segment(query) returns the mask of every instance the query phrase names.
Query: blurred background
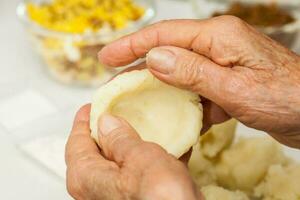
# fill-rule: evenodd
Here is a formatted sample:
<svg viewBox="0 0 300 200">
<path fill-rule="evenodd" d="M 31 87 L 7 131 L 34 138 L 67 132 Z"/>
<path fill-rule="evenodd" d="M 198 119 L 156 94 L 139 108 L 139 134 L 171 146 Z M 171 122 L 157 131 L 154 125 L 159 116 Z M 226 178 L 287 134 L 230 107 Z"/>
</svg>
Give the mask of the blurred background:
<svg viewBox="0 0 300 200">
<path fill-rule="evenodd" d="M 1 59 L 0 72 L 0 182 L 1 200 L 15 200 L 20 199 L 37 200 L 70 199 L 65 188 L 64 146 L 71 127 L 73 117 L 78 108 L 89 101 L 94 90 L 118 71 L 106 68 L 97 62 L 96 54 L 106 44 L 122 36 L 139 29 L 146 25 L 163 19 L 186 18 L 205 18 L 225 14 L 235 15 L 245 20 L 284 45 L 294 51 L 300 53 L 300 45 L 299 0 L 280 0 L 274 5 L 271 0 L 250 0 L 245 3 L 255 4 L 250 8 L 239 2 L 216 0 L 109 0 L 98 1 L 88 0 L 56 0 L 50 1 L 34 0 L 30 1 L 10 0 L 0 0 L 0 55 Z M 244 134 L 257 133 L 258 131 L 246 128 L 239 123 L 237 131 Z M 290 156 L 300 159 L 298 152 L 288 149 Z"/>
</svg>

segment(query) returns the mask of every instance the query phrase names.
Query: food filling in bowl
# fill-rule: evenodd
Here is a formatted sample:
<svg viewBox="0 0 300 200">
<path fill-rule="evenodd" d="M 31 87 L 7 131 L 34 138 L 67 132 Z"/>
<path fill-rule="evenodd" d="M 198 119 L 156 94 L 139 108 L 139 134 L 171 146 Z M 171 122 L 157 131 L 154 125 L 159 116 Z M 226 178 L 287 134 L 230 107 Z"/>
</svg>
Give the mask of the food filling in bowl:
<svg viewBox="0 0 300 200">
<path fill-rule="evenodd" d="M 55 79 L 61 82 L 76 85 L 97 86 L 105 82 L 118 72 L 116 69 L 109 69 L 98 62 L 97 53 L 108 43 L 118 38 L 135 31 L 140 28 L 149 21 L 153 15 L 152 8 L 152 1 L 116 0 L 72 0 L 34 1 L 32 0 L 23 5 L 22 18 L 26 21 L 34 43 L 39 53 L 41 54 L 47 65 L 50 73 Z"/>
<path fill-rule="evenodd" d="M 137 5 L 131 0 L 61 0 L 55 0 L 50 3 L 40 3 L 42 4 L 28 3 L 27 6 L 28 14 L 31 20 L 48 29 L 60 32 L 73 33 L 95 32 L 100 31 L 102 27 L 109 26 L 111 29 L 116 30 L 125 28 L 130 21 L 135 21 L 141 18 L 144 14 L 144 10 L 141 6 Z"/>
<path fill-rule="evenodd" d="M 227 11 L 223 12 L 216 12 L 212 15 L 214 16 L 227 15 L 233 15 L 238 17 L 242 19 L 248 23 L 252 25 L 261 27 L 280 26 L 290 23 L 294 22 L 295 20 L 293 16 L 291 15 L 286 11 L 282 9 L 274 3 L 272 4 L 244 4 L 237 2 L 236 2 L 232 4 L 231 5 Z"/>
</svg>

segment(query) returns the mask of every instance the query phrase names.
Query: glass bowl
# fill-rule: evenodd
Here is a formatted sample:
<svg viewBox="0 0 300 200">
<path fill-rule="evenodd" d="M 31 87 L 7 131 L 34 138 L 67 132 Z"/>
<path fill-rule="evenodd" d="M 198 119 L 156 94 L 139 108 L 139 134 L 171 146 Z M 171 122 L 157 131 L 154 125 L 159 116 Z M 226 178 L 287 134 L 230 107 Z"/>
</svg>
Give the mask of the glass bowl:
<svg viewBox="0 0 300 200">
<path fill-rule="evenodd" d="M 29 19 L 26 7 L 26 3 L 30 2 L 39 3 L 46 1 L 24 1 L 17 6 L 17 14 L 24 24 L 37 51 L 42 57 L 45 62 L 50 75 L 60 82 L 73 85 L 88 86 L 98 86 L 104 83 L 117 73 L 120 69 L 116 69 L 108 68 L 98 62 L 97 54 L 101 49 L 103 47 L 114 40 L 137 30 L 150 23 L 155 14 L 155 9 L 153 0 L 136 0 L 135 2 L 146 10 L 142 18 L 137 21 L 129 23 L 126 28 L 115 31 L 103 28 L 99 33 L 79 34 L 59 32 L 47 29 L 41 26 Z"/>
<path fill-rule="evenodd" d="M 296 1 L 292 0 L 288 1 L 278 0 L 236 0 L 191 0 L 192 5 L 195 9 L 196 15 L 201 19 L 208 18 L 212 16 L 216 12 L 223 12 L 227 11 L 230 6 L 233 2 L 239 2 L 243 4 L 254 4 L 258 3 L 262 4 L 263 3 L 268 4 L 271 2 L 278 2 L 279 8 L 284 10 L 288 12 L 295 20 L 293 22 L 278 26 L 269 26 L 267 27 L 255 26 L 257 29 L 285 46 L 292 49 L 298 38 L 300 27 L 300 14 L 299 10 L 300 6 L 300 1 Z"/>
</svg>

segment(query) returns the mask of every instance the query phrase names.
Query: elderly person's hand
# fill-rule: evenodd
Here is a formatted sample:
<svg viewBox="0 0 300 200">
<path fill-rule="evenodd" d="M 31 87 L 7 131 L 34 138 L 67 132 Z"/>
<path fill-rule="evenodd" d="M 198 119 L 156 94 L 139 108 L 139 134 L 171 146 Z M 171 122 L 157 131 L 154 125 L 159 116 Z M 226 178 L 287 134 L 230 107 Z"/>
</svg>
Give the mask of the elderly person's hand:
<svg viewBox="0 0 300 200">
<path fill-rule="evenodd" d="M 67 187 L 70 194 L 77 200 L 113 200 L 123 199 L 166 200 L 187 200 L 199 200 L 201 197 L 192 181 L 192 180 L 185 165 L 156 144 L 142 141 L 141 139 L 132 127 L 122 119 L 109 115 L 102 116 L 99 121 L 99 136 L 101 151 L 98 147 L 90 135 L 89 121 L 90 105 L 86 105 L 78 112 L 74 122 L 73 129 L 68 141 L 66 148 L 67 178 Z"/>
<path fill-rule="evenodd" d="M 163 21 L 116 41 L 102 49 L 99 55 L 101 62 L 111 66 L 118 66 L 128 64 L 139 58 L 146 57 L 148 67 L 155 76 L 164 82 L 196 92 L 215 103 L 213 107 L 221 113 L 222 109 L 217 109 L 217 105 L 224 109 L 230 116 L 236 118 L 247 126 L 266 131 L 281 142 L 287 145 L 300 148 L 300 58 L 295 54 L 259 32 L 238 18 L 230 16 L 223 16 L 205 20 L 179 20 Z M 213 113 L 207 120 L 218 121 Z"/>
</svg>

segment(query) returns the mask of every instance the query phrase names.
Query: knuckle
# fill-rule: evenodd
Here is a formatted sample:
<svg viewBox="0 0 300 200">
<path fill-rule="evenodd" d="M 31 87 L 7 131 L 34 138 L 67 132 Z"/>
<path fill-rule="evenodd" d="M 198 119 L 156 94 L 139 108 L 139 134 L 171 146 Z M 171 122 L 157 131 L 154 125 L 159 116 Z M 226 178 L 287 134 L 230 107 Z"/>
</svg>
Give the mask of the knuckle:
<svg viewBox="0 0 300 200">
<path fill-rule="evenodd" d="M 233 77 L 225 81 L 224 82 L 222 90 L 224 91 L 224 97 L 223 95 L 224 101 L 222 102 L 226 102 L 228 103 L 234 107 L 239 106 L 239 107 L 243 107 L 250 98 L 251 100 L 252 91 L 248 86 L 247 82 L 240 77 L 238 78 L 234 76 Z"/>
<path fill-rule="evenodd" d="M 145 156 L 149 159 L 150 158 L 159 158 L 164 153 L 168 153 L 158 145 L 154 143 L 147 142 L 145 143 L 141 143 L 136 145 L 127 152 L 127 159 L 130 160 L 138 160 L 136 161 L 144 160 Z"/>
<path fill-rule="evenodd" d="M 89 165 L 94 163 L 96 159 L 97 161 L 98 157 L 98 156 L 92 154 L 88 154 L 88 153 L 83 151 L 81 154 L 82 154 L 76 161 L 76 162 L 75 166 L 79 168 L 79 169 L 83 168 L 87 168 Z"/>
<path fill-rule="evenodd" d="M 67 175 L 71 177 L 73 176 L 79 179 L 83 177 L 85 177 L 86 173 L 90 171 L 93 166 L 94 166 L 96 161 L 95 162 L 95 157 L 90 155 L 86 155 L 88 156 L 82 156 L 78 159 L 73 161 L 67 168 Z"/>
<path fill-rule="evenodd" d="M 119 146 L 122 142 L 127 140 L 131 138 L 133 136 L 128 132 L 129 130 L 123 128 L 119 128 L 117 129 L 116 129 L 109 134 L 106 139 L 106 143 L 107 147 L 115 149 L 114 148 L 114 147 Z"/>
<path fill-rule="evenodd" d="M 132 132 L 134 130 L 128 130 L 128 128 L 122 128 L 124 127 L 113 130 L 107 137 L 100 141 L 102 144 L 102 148 L 105 154 L 108 158 L 115 158 L 115 156 L 119 157 L 120 155 L 120 159 L 123 159 L 124 155 L 128 154 L 128 151 L 131 151 L 131 149 L 128 149 L 128 146 L 135 146 L 133 145 L 140 143 L 138 142 L 139 137 L 137 134 Z"/>
<path fill-rule="evenodd" d="M 237 93 L 238 95 L 242 89 L 243 86 L 242 85 L 241 81 L 234 79 L 230 79 L 226 81 L 223 86 L 223 91 L 225 91 L 225 94 L 230 97 L 236 97 Z"/>
<path fill-rule="evenodd" d="M 154 143 L 146 142 L 148 143 L 143 143 L 143 151 L 145 154 L 154 155 L 162 155 L 160 154 L 165 153 L 167 152 L 158 145 Z"/>
<path fill-rule="evenodd" d="M 180 59 L 176 65 L 180 66 L 178 68 L 180 69 L 177 74 L 178 80 L 184 87 L 188 88 L 193 91 L 197 91 L 197 87 L 203 79 L 203 72 L 204 68 L 203 67 L 206 63 L 206 59 L 199 59 L 199 57 L 192 57 L 187 59 L 185 58 L 180 58 Z"/>
<path fill-rule="evenodd" d="M 234 26 L 241 27 L 245 25 L 245 22 L 241 19 L 235 16 L 229 15 L 225 15 L 220 17 L 219 18 L 222 23 L 229 24 L 232 26 Z"/>
<path fill-rule="evenodd" d="M 222 31 L 226 30 L 224 31 L 231 33 L 239 33 L 244 31 L 248 29 L 247 28 L 246 22 L 245 22 L 241 19 L 235 16 L 228 15 L 224 15 L 224 16 L 217 17 L 218 22 L 222 27 Z"/>
<path fill-rule="evenodd" d="M 91 153 L 84 149 L 77 149 L 77 151 L 75 152 L 70 151 L 66 151 L 65 155 L 66 159 L 66 164 L 70 166 L 75 166 L 75 167 L 79 166 L 83 163 L 88 163 L 92 162 L 99 157 L 97 156 L 99 155 Z"/>
</svg>

